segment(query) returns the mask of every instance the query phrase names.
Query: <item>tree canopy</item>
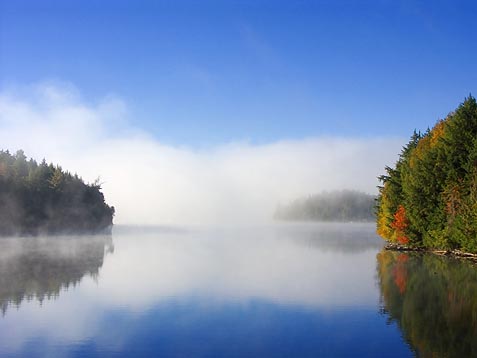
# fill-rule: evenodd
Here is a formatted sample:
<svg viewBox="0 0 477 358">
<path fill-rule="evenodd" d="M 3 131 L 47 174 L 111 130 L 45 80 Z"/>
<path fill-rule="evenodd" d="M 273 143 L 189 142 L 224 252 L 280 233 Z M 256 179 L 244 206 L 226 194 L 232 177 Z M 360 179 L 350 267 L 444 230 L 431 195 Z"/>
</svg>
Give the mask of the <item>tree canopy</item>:
<svg viewBox="0 0 477 358">
<path fill-rule="evenodd" d="M 458 249 L 470 252 L 477 252 L 477 101 L 470 95 L 457 109 L 424 133 L 414 132 L 408 144 L 404 147 L 394 168 L 386 167 L 386 174 L 380 177 L 381 183 L 377 204 L 377 233 L 388 241 L 416 247 L 447 249 Z"/>
<path fill-rule="evenodd" d="M 73 233 L 94 233 L 110 231 L 115 208 L 106 204 L 99 183 L 86 184 L 78 175 L 74 175 L 53 164 L 47 164 L 44 159 L 39 165 L 34 159 L 28 160 L 23 151 L 19 150 L 13 155 L 6 151 L 0 151 L 0 235 L 27 235 Z"/>
</svg>

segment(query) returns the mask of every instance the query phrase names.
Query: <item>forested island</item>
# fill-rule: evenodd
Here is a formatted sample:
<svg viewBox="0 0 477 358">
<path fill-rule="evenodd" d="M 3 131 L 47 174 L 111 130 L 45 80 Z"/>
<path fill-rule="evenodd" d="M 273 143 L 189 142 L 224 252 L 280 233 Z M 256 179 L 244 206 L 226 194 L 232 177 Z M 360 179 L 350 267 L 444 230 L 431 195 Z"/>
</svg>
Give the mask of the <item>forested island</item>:
<svg viewBox="0 0 477 358">
<path fill-rule="evenodd" d="M 375 196 L 357 191 L 351 190 L 325 192 L 298 199 L 285 206 L 279 206 L 274 214 L 274 218 L 278 220 L 295 221 L 329 221 L 346 222 L 355 221 L 362 222 L 375 220 L 374 210 L 375 206 Z"/>
<path fill-rule="evenodd" d="M 65 171 L 60 166 L 48 165 L 44 159 L 39 165 L 34 159 L 28 160 L 23 151 L 19 150 L 13 155 L 6 151 L 0 151 L 0 236 L 24 235 L 75 234 L 107 233 L 111 230 L 114 213 L 114 208 L 106 204 L 98 182 L 87 184 L 78 176 Z"/>
<path fill-rule="evenodd" d="M 379 189 L 377 209 L 377 233 L 390 242 L 411 247 L 433 249 L 458 250 L 477 253 L 477 104 L 474 97 L 469 96 L 456 110 L 423 134 L 415 131 L 408 144 L 404 147 L 394 168 L 386 167 L 387 174 L 380 177 L 382 184 Z"/>
</svg>

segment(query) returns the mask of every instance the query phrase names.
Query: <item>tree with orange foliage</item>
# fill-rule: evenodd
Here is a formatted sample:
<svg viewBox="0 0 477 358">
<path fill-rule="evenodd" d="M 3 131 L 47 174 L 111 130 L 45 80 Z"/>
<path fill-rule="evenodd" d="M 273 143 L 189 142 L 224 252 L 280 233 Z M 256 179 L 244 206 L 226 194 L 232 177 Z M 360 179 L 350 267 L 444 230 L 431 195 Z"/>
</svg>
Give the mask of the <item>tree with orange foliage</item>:
<svg viewBox="0 0 477 358">
<path fill-rule="evenodd" d="M 385 167 L 387 174 L 379 177 L 383 185 L 379 187 L 379 195 L 377 201 L 377 233 L 388 241 L 420 247 L 447 249 L 457 249 L 469 252 L 477 252 L 477 100 L 470 95 L 458 108 L 444 119 L 437 122 L 435 126 L 422 135 L 415 131 L 408 144 L 404 147 L 394 168 Z"/>
<path fill-rule="evenodd" d="M 409 222 L 406 216 L 406 211 L 403 205 L 399 205 L 398 209 L 394 215 L 394 220 L 391 225 L 391 227 L 395 230 L 396 236 L 397 241 L 402 244 L 406 244 L 409 243 L 409 239 L 406 236 L 405 229 L 409 226 Z"/>
</svg>

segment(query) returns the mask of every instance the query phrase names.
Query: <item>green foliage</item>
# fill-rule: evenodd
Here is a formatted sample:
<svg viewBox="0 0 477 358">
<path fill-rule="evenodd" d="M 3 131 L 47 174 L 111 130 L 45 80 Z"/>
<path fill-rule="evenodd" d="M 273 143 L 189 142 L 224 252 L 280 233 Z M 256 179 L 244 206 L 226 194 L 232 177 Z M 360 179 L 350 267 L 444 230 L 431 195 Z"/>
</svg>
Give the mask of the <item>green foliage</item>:
<svg viewBox="0 0 477 358">
<path fill-rule="evenodd" d="M 322 221 L 374 221 L 375 196 L 355 191 L 347 190 L 342 191 L 327 192 L 296 200 L 290 204 L 284 207 L 278 207 L 274 215 L 275 219 L 282 220 L 299 220 Z"/>
<path fill-rule="evenodd" d="M 115 209 L 106 204 L 99 185 L 95 184 L 88 185 L 79 177 L 64 171 L 60 167 L 49 164 L 44 160 L 39 164 L 33 160 L 28 161 L 23 151 L 18 151 L 14 156 L 7 151 L 0 151 L 0 235 L 28 235 L 70 233 L 95 233 L 110 230 Z"/>
<path fill-rule="evenodd" d="M 461 249 L 477 253 L 477 101 L 470 95 L 455 111 L 449 114 L 445 120 L 438 121 L 434 127 L 423 135 L 414 132 L 409 143 L 404 148 L 394 169 L 386 168 L 388 175 L 379 177 L 383 184 L 380 188 L 377 209 L 377 233 L 389 241 L 396 241 L 395 214 L 401 205 L 404 209 L 407 225 L 404 232 L 410 246 L 450 249 Z"/>
</svg>

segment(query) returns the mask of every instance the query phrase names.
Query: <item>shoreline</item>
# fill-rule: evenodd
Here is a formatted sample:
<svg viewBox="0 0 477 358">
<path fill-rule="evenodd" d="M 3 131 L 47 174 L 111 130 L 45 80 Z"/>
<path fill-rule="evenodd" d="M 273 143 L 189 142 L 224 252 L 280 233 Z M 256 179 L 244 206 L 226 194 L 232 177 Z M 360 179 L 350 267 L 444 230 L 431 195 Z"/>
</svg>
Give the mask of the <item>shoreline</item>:
<svg viewBox="0 0 477 358">
<path fill-rule="evenodd" d="M 444 250 L 424 248 L 414 247 L 409 247 L 393 243 L 389 243 L 384 246 L 384 250 L 393 251 L 399 251 L 403 252 L 405 251 L 425 253 L 432 253 L 440 256 L 444 256 L 451 257 L 468 260 L 477 263 L 477 254 L 473 253 L 465 252 L 458 250 Z"/>
</svg>

